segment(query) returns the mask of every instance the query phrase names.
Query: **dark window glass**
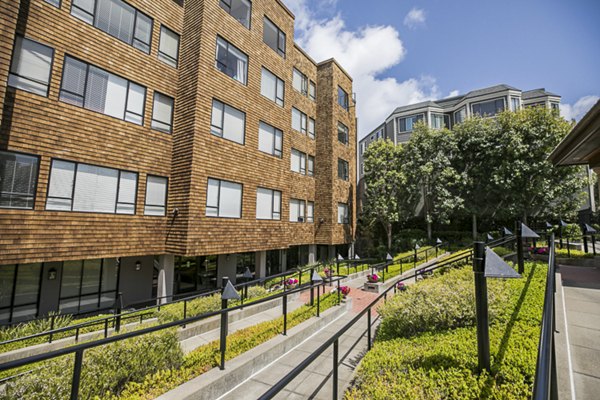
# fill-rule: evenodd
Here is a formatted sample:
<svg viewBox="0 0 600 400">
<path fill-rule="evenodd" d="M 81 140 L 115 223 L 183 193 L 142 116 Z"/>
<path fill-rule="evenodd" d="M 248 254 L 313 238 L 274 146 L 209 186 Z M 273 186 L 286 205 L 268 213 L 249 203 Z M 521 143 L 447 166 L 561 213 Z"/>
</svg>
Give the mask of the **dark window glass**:
<svg viewBox="0 0 600 400">
<path fill-rule="evenodd" d="M 0 151 L 0 207 L 5 208 L 18 208 L 33 209 L 36 189 L 38 170 L 38 158 L 33 156 L 24 155 L 16 153 Z"/>
<path fill-rule="evenodd" d="M 47 96 L 51 73 L 51 69 L 54 52 L 53 48 L 49 47 L 28 39 L 17 35 L 15 43 L 8 81 L 9 86 L 43 96 Z"/>
<path fill-rule="evenodd" d="M 493 116 L 503 111 L 504 109 L 504 99 L 495 99 L 497 100 L 486 101 L 488 102 L 477 103 L 472 105 L 472 110 L 474 115 L 487 116 Z"/>
<path fill-rule="evenodd" d="M 348 111 L 349 109 L 349 104 L 348 95 L 342 88 L 338 86 L 338 104 L 343 108 Z"/>
<path fill-rule="evenodd" d="M 272 22 L 265 16 L 263 27 L 263 38 L 264 42 L 281 56 L 285 58 L 286 48 L 286 35 Z"/>
<path fill-rule="evenodd" d="M 348 127 L 347 127 L 343 124 L 339 122 L 338 123 L 338 141 L 344 144 L 348 144 L 349 140 L 349 132 Z"/>
<path fill-rule="evenodd" d="M 347 161 L 340 159 L 338 159 L 338 178 L 341 179 L 345 180 L 349 180 L 349 165 Z"/>
<path fill-rule="evenodd" d="M 251 8 L 251 2 L 247 0 L 220 0 L 220 6 L 233 17 L 237 20 L 243 25 L 247 28 L 250 28 Z"/>
<path fill-rule="evenodd" d="M 248 58 L 245 54 L 225 40 L 220 37 L 217 37 L 216 52 L 216 68 L 227 75 L 244 84 L 247 84 L 247 70 Z"/>
</svg>

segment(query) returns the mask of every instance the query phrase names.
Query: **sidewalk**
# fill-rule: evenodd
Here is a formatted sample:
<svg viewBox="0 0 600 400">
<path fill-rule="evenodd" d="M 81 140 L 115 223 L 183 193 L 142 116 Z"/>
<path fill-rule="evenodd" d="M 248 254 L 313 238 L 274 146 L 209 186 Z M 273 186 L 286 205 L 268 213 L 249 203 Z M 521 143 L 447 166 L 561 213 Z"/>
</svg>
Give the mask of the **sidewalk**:
<svg viewBox="0 0 600 400">
<path fill-rule="evenodd" d="M 597 399 L 600 391 L 600 268 L 580 267 L 560 265 L 559 270 L 562 282 L 557 284 L 557 330 L 556 334 L 558 344 L 559 338 L 566 345 L 557 349 L 557 368 L 559 379 L 559 399 Z"/>
</svg>

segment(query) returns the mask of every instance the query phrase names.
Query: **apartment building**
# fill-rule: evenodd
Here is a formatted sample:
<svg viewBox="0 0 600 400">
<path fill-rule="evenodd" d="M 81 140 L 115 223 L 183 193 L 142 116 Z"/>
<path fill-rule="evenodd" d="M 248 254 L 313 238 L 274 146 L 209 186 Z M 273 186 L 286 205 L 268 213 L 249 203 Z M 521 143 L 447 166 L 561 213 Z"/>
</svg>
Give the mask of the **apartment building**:
<svg viewBox="0 0 600 400">
<path fill-rule="evenodd" d="M 474 115 L 491 116 L 505 110 L 515 111 L 523 107 L 541 106 L 558 110 L 561 96 L 548 92 L 544 88 L 525 91 L 503 84 L 485 88 L 471 91 L 465 94 L 433 101 L 427 101 L 396 108 L 385 120 L 384 122 L 360 140 L 358 161 L 359 179 L 364 175 L 364 163 L 363 154 L 369 144 L 377 140 L 386 139 L 390 140 L 397 144 L 409 141 L 414 124 L 420 121 L 424 121 L 432 128 L 452 127 L 457 124 Z"/>
<path fill-rule="evenodd" d="M 317 63 L 294 43 L 294 15 L 278 0 L 18 0 L 0 3 L 0 213 L 0 323 L 14 323 L 57 311 L 64 313 L 84 313 L 113 308 L 118 298 L 123 305 L 218 287 L 224 275 L 235 281 L 249 268 L 256 278 L 350 251 L 355 229 L 356 127 L 351 78 L 334 59 Z"/>
</svg>

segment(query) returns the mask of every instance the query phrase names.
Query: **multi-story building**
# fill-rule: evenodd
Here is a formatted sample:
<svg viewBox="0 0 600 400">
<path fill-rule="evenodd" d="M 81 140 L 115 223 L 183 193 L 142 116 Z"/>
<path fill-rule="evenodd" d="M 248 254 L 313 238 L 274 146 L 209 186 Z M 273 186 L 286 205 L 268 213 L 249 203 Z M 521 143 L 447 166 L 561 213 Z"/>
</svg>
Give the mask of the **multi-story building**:
<svg viewBox="0 0 600 400">
<path fill-rule="evenodd" d="M 446 127 L 451 129 L 453 126 L 474 115 L 493 116 L 497 113 L 508 109 L 514 111 L 522 107 L 541 106 L 558 110 L 561 97 L 542 89 L 523 91 L 504 84 L 500 84 L 492 87 L 471 91 L 465 94 L 433 101 L 427 101 L 396 108 L 385 120 L 384 122 L 360 140 L 358 161 L 359 179 L 364 175 L 364 163 L 363 154 L 369 144 L 377 140 L 384 139 L 390 140 L 397 144 L 408 141 L 414 126 L 418 121 L 424 121 L 432 128 L 439 128 Z"/>
<path fill-rule="evenodd" d="M 0 3 L 0 281 L 0 323 L 12 323 L 53 312 L 82 313 L 113 307 L 120 292 L 124 305 L 163 296 L 217 287 L 224 275 L 235 281 L 248 267 L 258 278 L 301 264 L 346 253 L 355 233 L 356 127 L 351 78 L 334 59 L 316 63 L 294 43 L 294 16 L 280 0 L 20 0 Z"/>
</svg>

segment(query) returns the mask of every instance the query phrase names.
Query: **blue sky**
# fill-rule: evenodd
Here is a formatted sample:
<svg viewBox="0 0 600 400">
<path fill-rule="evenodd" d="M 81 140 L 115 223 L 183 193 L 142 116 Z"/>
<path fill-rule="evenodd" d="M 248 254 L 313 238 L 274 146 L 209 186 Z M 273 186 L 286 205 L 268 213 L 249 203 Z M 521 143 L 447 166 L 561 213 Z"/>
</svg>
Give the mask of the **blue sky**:
<svg viewBox="0 0 600 400">
<path fill-rule="evenodd" d="M 489 1 L 445 0 L 283 0 L 296 15 L 296 39 L 317 61 L 334 56 L 354 77 L 358 101 L 359 137 L 363 136 L 397 106 L 432 98 L 446 97 L 455 91 L 462 93 L 499 83 L 505 83 L 524 90 L 543 87 L 562 96 L 564 117 L 578 119 L 597 99 L 600 93 L 600 0 L 511 0 Z"/>
</svg>

